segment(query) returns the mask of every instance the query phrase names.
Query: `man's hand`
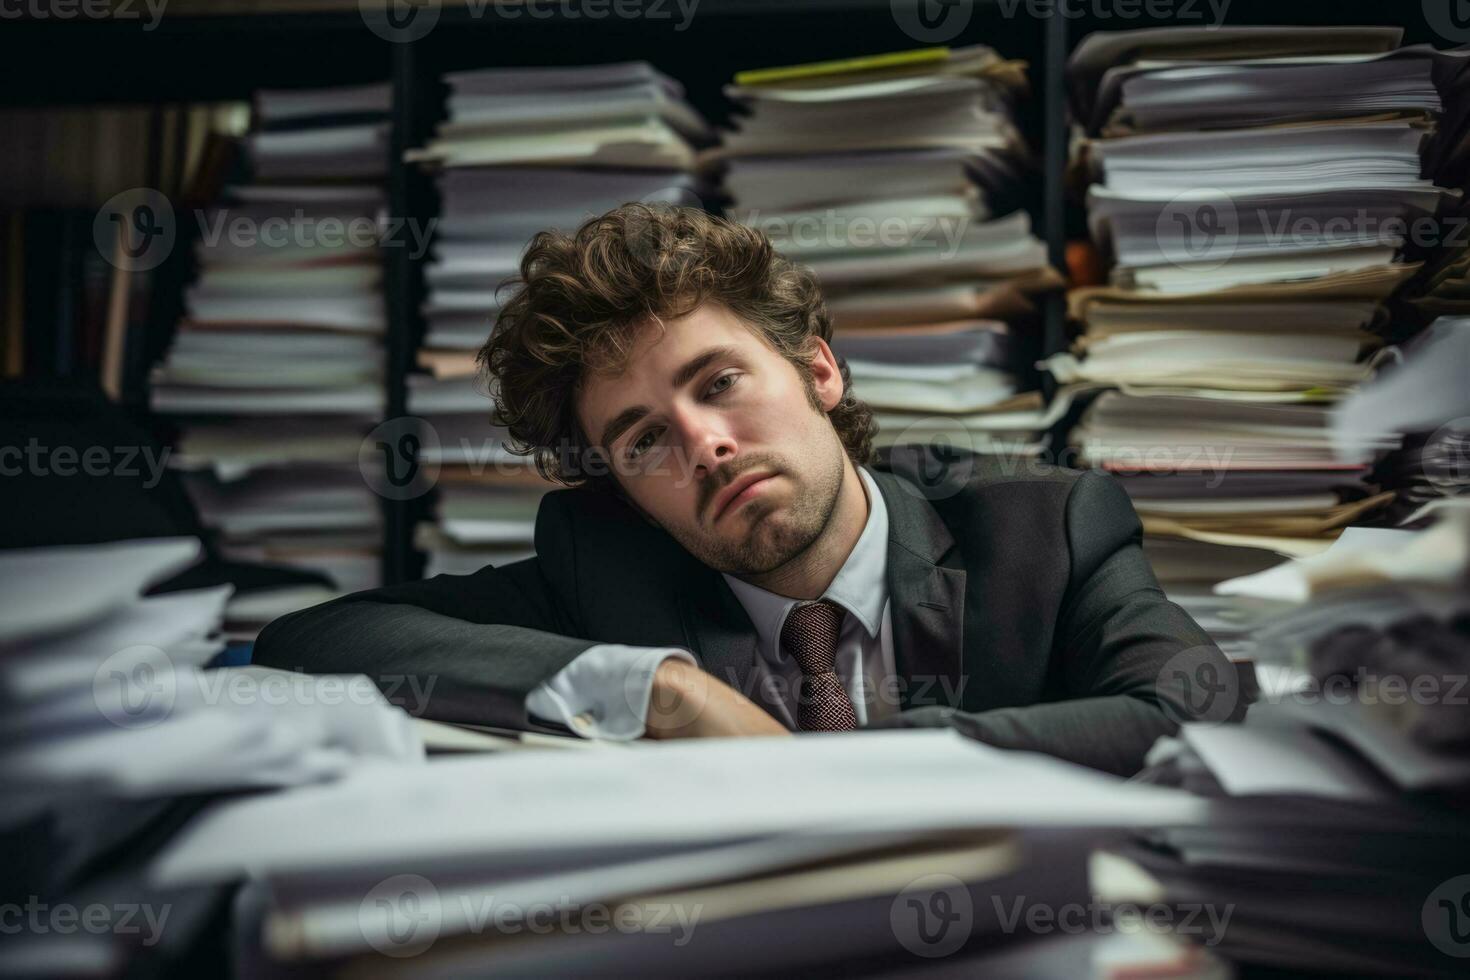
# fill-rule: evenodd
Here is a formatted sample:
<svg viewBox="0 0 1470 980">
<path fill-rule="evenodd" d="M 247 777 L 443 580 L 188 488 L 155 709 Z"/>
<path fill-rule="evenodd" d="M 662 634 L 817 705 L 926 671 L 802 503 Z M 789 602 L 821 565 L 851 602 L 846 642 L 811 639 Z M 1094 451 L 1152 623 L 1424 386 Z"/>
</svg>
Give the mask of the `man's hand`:
<svg viewBox="0 0 1470 980">
<path fill-rule="evenodd" d="M 699 668 L 681 660 L 667 659 L 655 671 L 646 724 L 647 737 L 657 739 L 699 737 L 719 737 L 791 734 L 777 720 L 740 693 Z"/>
</svg>

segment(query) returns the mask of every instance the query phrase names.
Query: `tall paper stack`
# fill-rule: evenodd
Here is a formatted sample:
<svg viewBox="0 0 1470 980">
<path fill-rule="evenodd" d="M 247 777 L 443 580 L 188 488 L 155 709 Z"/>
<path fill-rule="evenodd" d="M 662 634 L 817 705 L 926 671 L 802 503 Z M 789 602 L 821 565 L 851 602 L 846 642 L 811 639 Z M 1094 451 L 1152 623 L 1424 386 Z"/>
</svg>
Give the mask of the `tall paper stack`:
<svg viewBox="0 0 1470 980">
<path fill-rule="evenodd" d="M 380 248 L 387 153 L 388 85 L 336 89 L 258 92 L 255 102 L 255 129 L 245 140 L 253 181 L 225 189 L 219 203 L 199 215 L 198 277 L 185 295 L 186 314 L 167 357 L 153 372 L 152 404 L 156 411 L 179 417 L 182 431 L 174 463 L 188 470 L 186 481 L 206 523 L 220 532 L 224 554 L 243 560 L 279 562 L 326 573 L 337 593 L 378 585 L 381 532 L 380 504 L 358 467 L 361 440 L 385 412 L 383 336 L 386 328 Z M 324 597 L 292 590 L 279 606 L 256 613 L 279 613 Z"/>
<path fill-rule="evenodd" d="M 429 553 L 428 573 L 464 572 L 529 556 L 539 497 L 553 486 L 540 478 L 527 459 L 507 452 L 505 433 L 488 424 L 492 404 L 474 385 L 476 351 L 486 342 L 526 246 L 539 230 L 573 232 L 585 221 L 630 201 L 698 206 L 708 193 L 697 170 L 696 150 L 713 139 L 708 125 L 686 101 L 680 85 L 644 61 L 596 65 L 475 70 L 449 74 L 447 116 L 428 146 L 410 153 L 410 159 L 437 168 L 442 210 L 427 271 L 426 336 L 418 360 L 425 373 L 410 379 L 408 411 L 426 421 L 434 434 L 425 441 L 424 458 L 440 468 L 437 521 L 417 528 L 416 545 Z"/>
<path fill-rule="evenodd" d="M 1350 453 L 1338 451 L 1330 427 L 1332 405 L 1372 374 L 1376 352 L 1391 329 L 1385 303 L 1422 269 L 1428 253 L 1420 240 L 1461 197 L 1432 179 L 1445 128 L 1440 85 L 1457 56 L 1423 47 L 1397 49 L 1402 31 L 1388 28 L 1223 28 L 1211 31 L 1168 29 L 1092 35 L 1078 47 L 1070 66 L 1074 113 L 1088 134 L 1078 164 L 1092 182 L 1087 194 L 1090 230 L 1111 264 L 1110 285 L 1073 292 L 1069 310 L 1083 330 L 1072 350 L 1046 362 L 1070 395 L 1101 390 L 1070 437 L 1083 462 L 1116 473 L 1134 500 L 1171 597 L 1187 606 L 1236 657 L 1249 656 L 1252 609 L 1211 594 L 1212 582 L 1273 563 L 1274 555 L 1318 552 L 1347 524 L 1371 518 L 1394 496 L 1372 481 L 1372 464 L 1401 440 L 1391 426 L 1367 427 Z"/>
<path fill-rule="evenodd" d="M 857 394 L 877 411 L 880 444 L 938 440 L 982 452 L 1035 455 L 1048 420 L 1031 379 L 1036 337 L 1003 322 L 1032 313 L 1030 295 L 1060 285 L 1022 205 L 1031 158 L 1013 119 L 1015 103 L 1026 94 L 1025 64 L 1003 59 L 986 46 L 952 50 L 940 48 L 740 73 L 726 91 L 742 110 L 720 156 L 729 162 L 725 187 L 732 200 L 731 217 L 764 231 L 786 256 L 810 269 L 823 291 L 834 325 L 834 351 L 848 360 Z"/>
</svg>

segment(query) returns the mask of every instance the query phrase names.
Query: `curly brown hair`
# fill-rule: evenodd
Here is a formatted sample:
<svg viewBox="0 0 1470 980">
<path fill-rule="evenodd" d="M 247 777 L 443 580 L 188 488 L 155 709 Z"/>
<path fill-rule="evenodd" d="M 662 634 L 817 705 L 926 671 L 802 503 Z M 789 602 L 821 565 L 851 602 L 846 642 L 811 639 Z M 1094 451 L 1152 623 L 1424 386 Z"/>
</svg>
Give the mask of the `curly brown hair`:
<svg viewBox="0 0 1470 980">
<path fill-rule="evenodd" d="M 809 385 L 813 337 L 830 342 L 832 328 L 819 288 L 809 272 L 780 255 L 761 231 L 690 208 L 632 203 L 585 222 L 572 237 L 548 230 L 535 235 L 520 263 L 520 274 L 505 285 L 520 286 L 503 308 L 477 359 L 495 403 L 491 421 L 510 430 L 512 452 L 533 456 L 542 476 L 568 486 L 603 481 L 585 465 L 592 446 L 575 415 L 575 396 L 588 371 L 618 373 L 625 365 L 639 328 L 653 320 L 684 316 L 706 302 L 721 303 L 799 370 Z M 870 408 L 852 395 L 849 368 L 839 360 L 844 396 L 828 414 L 849 457 L 859 466 L 871 461 L 876 427 Z"/>
</svg>

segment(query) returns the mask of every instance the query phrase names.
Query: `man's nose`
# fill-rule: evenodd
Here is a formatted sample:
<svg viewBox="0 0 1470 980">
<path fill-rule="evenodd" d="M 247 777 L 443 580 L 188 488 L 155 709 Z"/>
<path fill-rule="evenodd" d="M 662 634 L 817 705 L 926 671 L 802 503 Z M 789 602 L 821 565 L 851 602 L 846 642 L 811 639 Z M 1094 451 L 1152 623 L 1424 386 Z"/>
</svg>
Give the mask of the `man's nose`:
<svg viewBox="0 0 1470 980">
<path fill-rule="evenodd" d="M 682 434 L 682 443 L 690 454 L 690 461 L 696 476 L 703 478 L 719 467 L 731 463 L 738 451 L 738 444 L 721 419 L 702 412 L 690 412 L 679 418 L 677 422 Z"/>
</svg>

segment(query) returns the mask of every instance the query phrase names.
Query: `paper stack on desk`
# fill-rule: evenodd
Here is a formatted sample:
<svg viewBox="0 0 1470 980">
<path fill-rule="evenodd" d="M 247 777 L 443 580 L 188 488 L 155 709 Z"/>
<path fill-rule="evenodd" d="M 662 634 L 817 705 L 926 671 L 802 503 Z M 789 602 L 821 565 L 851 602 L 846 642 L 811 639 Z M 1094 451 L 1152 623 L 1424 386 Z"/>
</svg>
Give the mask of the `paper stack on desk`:
<svg viewBox="0 0 1470 980">
<path fill-rule="evenodd" d="M 425 750 L 411 719 L 364 677 L 318 677 L 254 668 L 205 669 L 226 645 L 220 628 L 231 586 L 169 591 L 203 554 L 199 539 L 188 537 L 10 550 L 0 554 L 0 775 L 0 830 L 9 845 L 4 883 L 8 893 L 43 917 L 49 909 L 128 909 L 113 929 L 7 929 L 4 954 L 7 971 L 36 976 L 153 975 L 199 944 L 216 949 L 221 892 L 212 889 L 156 890 L 141 882 L 138 869 L 191 813 L 212 797 L 336 778 L 366 757 L 421 765 Z"/>
<path fill-rule="evenodd" d="M 1464 53 L 1398 47 L 1402 31 L 1388 28 L 1263 28 L 1181 29 L 1093 34 L 1080 44 L 1069 65 L 1073 113 L 1087 131 L 1074 167 L 1088 181 L 1089 228 L 1110 272 L 1109 285 L 1075 290 L 1068 305 L 1082 332 L 1071 349 L 1046 363 L 1066 391 L 1097 394 L 1069 437 L 1081 462 L 1117 474 L 1141 513 L 1151 553 L 1168 554 L 1162 581 L 1168 594 L 1198 616 L 1235 657 L 1249 656 L 1248 628 L 1259 610 L 1209 591 L 1223 576 L 1268 565 L 1274 556 L 1320 552 L 1345 526 L 1380 518 L 1395 496 L 1374 468 L 1383 454 L 1400 447 L 1404 433 L 1385 418 L 1365 417 L 1350 452 L 1334 436 L 1333 405 L 1373 376 L 1385 346 L 1413 328 L 1392 304 L 1439 255 L 1463 196 L 1445 164 L 1461 123 Z"/>
<path fill-rule="evenodd" d="M 907 731 L 780 739 L 737 739 L 642 745 L 612 752 L 519 753 L 433 760 L 426 767 L 364 766 L 345 782 L 217 805 L 186 828 L 153 866 L 157 884 L 251 879 L 260 900 L 242 932 L 268 961 L 412 970 L 417 976 L 493 971 L 558 973 L 553 964 L 586 950 L 575 920 L 592 907 L 680 910 L 692 938 L 681 944 L 658 932 L 618 936 L 599 961 L 604 972 L 751 971 L 902 952 L 915 922 L 902 896 L 969 903 L 954 945 L 974 934 L 1000 938 L 1006 909 L 1019 894 L 1029 902 L 1085 901 L 1085 846 L 1112 827 L 1193 823 L 1199 804 L 1184 794 L 1137 786 L 1039 756 L 993 750 L 948 731 Z M 573 909 L 572 927 L 511 936 L 485 913 L 546 906 Z"/>
<path fill-rule="evenodd" d="M 7 586 L 0 603 L 0 698 L 4 701 L 3 816 L 6 826 L 63 808 L 247 787 L 289 785 L 337 776 L 359 755 L 376 755 L 406 761 L 421 759 L 424 751 L 405 713 L 389 705 L 366 678 L 317 678 L 293 674 L 202 670 L 226 644 L 218 635 L 230 586 L 143 596 L 145 590 L 195 563 L 202 551 L 197 538 L 177 538 L 8 551 L 0 559 Z M 353 687 L 332 698 L 327 682 Z"/>
<path fill-rule="evenodd" d="M 153 410 L 179 420 L 179 451 L 171 463 L 188 470 L 185 483 L 208 524 L 221 532 L 223 553 L 232 559 L 286 564 L 326 574 L 336 594 L 378 585 L 381 542 L 380 503 L 358 468 L 359 448 L 385 410 L 383 337 L 386 327 L 380 242 L 386 197 L 388 85 L 262 92 L 256 95 L 253 130 L 243 141 L 251 179 L 226 185 L 208 208 L 198 211 L 198 276 L 185 293 L 185 314 L 166 357 L 151 374 Z"/>
<path fill-rule="evenodd" d="M 1170 900 L 1234 908 L 1217 948 L 1226 957 L 1287 968 L 1408 975 L 1462 975 L 1463 925 L 1453 917 L 1470 890 L 1470 825 L 1464 805 L 1470 798 L 1470 713 L 1465 710 L 1465 678 L 1470 670 L 1470 501 L 1438 504 L 1435 523 L 1425 530 L 1351 529 L 1326 553 L 1219 585 L 1220 591 L 1274 604 L 1278 611 L 1253 629 L 1263 695 L 1242 726 L 1185 725 L 1177 744 L 1156 745 L 1145 780 L 1184 787 L 1216 801 L 1203 825 L 1151 832 L 1127 852 L 1164 883 Z M 1235 696 L 1217 686 L 1212 696 Z"/>
<path fill-rule="evenodd" d="M 1030 155 L 1014 123 L 1015 102 L 1026 92 L 1024 67 L 983 46 L 933 49 L 740 73 L 726 91 L 741 109 L 722 149 L 731 217 L 764 232 L 783 255 L 809 269 L 820 285 L 835 328 L 834 350 L 849 359 L 855 392 L 879 412 L 879 444 L 941 440 L 975 451 L 1030 455 L 1040 451 L 1040 434 L 1047 424 L 1031 369 L 1038 348 L 1028 295 L 1059 285 L 1025 210 Z"/>
</svg>

